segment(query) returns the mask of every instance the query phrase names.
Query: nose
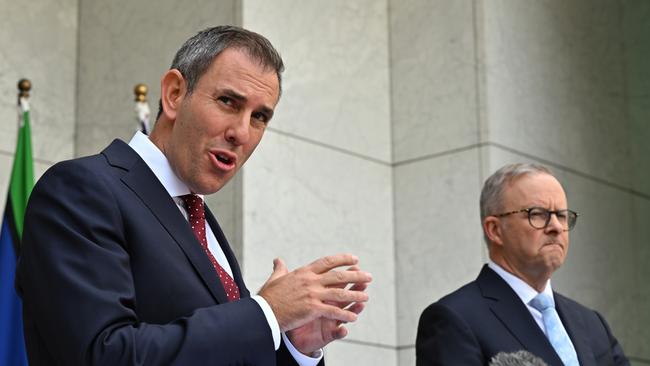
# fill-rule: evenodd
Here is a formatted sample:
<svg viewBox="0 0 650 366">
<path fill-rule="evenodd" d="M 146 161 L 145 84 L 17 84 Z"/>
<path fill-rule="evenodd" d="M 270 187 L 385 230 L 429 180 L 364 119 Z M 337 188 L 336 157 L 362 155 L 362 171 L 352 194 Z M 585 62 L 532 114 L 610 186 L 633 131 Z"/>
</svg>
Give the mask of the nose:
<svg viewBox="0 0 650 366">
<path fill-rule="evenodd" d="M 562 232 L 564 231 L 564 227 L 562 223 L 560 221 L 557 216 L 557 214 L 553 213 L 554 214 L 550 214 L 549 221 L 548 225 L 546 226 L 545 231 L 550 232 Z"/>
<path fill-rule="evenodd" d="M 225 139 L 234 145 L 242 145 L 246 143 L 249 138 L 249 133 L 251 113 L 244 112 L 234 117 L 228 126 L 225 132 Z"/>
</svg>

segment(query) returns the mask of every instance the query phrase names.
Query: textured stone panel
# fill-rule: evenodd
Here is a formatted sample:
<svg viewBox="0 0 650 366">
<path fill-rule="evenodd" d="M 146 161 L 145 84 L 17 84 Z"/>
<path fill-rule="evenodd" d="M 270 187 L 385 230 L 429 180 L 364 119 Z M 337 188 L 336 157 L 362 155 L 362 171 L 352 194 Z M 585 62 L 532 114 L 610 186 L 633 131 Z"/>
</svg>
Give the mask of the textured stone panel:
<svg viewBox="0 0 650 366">
<path fill-rule="evenodd" d="M 638 191 L 650 197 L 650 143 L 650 122 L 650 79 L 650 31 L 650 2 L 642 0 L 625 0 L 623 4 L 624 53 L 626 58 L 627 86 L 627 99 L 631 132 L 631 141 L 633 172 L 633 188 Z"/>
<path fill-rule="evenodd" d="M 346 365 L 365 366 L 388 366 L 397 365 L 397 353 L 394 349 L 341 342 L 335 342 L 326 348 L 325 355 L 326 365 L 342 366 Z"/>
<path fill-rule="evenodd" d="M 624 59 L 622 53 L 621 10 L 619 2 L 600 0 L 525 2 L 514 0 L 501 0 L 484 7 L 485 31 L 485 67 L 488 140 L 498 143 L 624 186 L 631 186 L 631 156 L 625 106 L 625 88 Z"/>
<path fill-rule="evenodd" d="M 484 259 L 484 250 L 479 213 L 479 199 L 478 148 L 398 166 L 394 169 L 395 201 L 395 224 L 396 240 L 398 345 L 403 346 L 414 344 L 419 317 L 426 306 L 475 278 L 478 274 Z"/>
<path fill-rule="evenodd" d="M 281 53 L 285 62 L 284 92 L 272 126 L 282 131 L 386 162 L 391 160 L 389 67 L 388 50 L 387 6 L 385 1 L 366 0 L 354 1 L 335 0 L 330 2 L 283 0 L 276 1 L 248 0 L 243 2 L 243 25 L 268 37 Z"/>
<path fill-rule="evenodd" d="M 396 365 L 403 366 L 412 366 L 416 364 L 416 359 L 415 348 L 413 347 L 408 347 L 410 348 L 402 349 L 398 350 L 398 364 Z"/>
<path fill-rule="evenodd" d="M 402 1 L 392 0 L 390 4 L 391 86 L 394 160 L 398 162 L 477 143 L 479 139 L 477 116 L 477 82 L 475 33 L 473 2 L 468 0 L 456 1 L 439 1 L 417 0 Z"/>
<path fill-rule="evenodd" d="M 22 78 L 29 78 L 32 82 L 31 105 L 33 153 L 34 157 L 53 162 L 72 157 L 74 149 L 75 91 L 77 58 L 78 2 L 74 0 L 43 0 L 20 2 L 2 0 L 0 4 L 0 79 L 0 150 L 13 155 L 15 148 L 17 129 L 17 81 Z M 0 171 L 0 180 L 6 180 L 5 171 Z"/>
</svg>

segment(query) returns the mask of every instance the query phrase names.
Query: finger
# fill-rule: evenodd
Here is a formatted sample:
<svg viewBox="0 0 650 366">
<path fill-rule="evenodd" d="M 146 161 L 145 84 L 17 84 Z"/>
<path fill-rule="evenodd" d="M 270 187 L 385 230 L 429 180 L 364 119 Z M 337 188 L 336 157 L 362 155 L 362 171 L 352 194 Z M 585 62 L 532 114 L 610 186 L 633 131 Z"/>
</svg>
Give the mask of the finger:
<svg viewBox="0 0 650 366">
<path fill-rule="evenodd" d="M 340 283 L 338 284 L 331 285 L 327 285 L 325 286 L 340 288 L 344 288 L 350 283 Z M 348 268 L 346 271 L 354 271 L 352 272 L 360 271 L 360 269 L 359 267 L 355 265 Z M 323 284 L 322 281 L 321 284 Z"/>
<path fill-rule="evenodd" d="M 352 312 L 356 314 L 360 314 L 365 308 L 365 303 L 354 303 L 354 304 L 347 308 L 345 309 Z"/>
<path fill-rule="evenodd" d="M 357 302 L 364 302 L 368 301 L 368 295 L 366 292 L 356 291 L 351 291 L 343 289 L 335 288 L 327 288 L 320 292 L 319 295 L 320 300 L 340 307 L 339 304 L 343 304 Z"/>
<path fill-rule="evenodd" d="M 329 286 L 327 287 L 343 285 L 343 287 L 349 284 L 364 283 L 372 281 L 372 276 L 370 273 L 363 271 L 335 271 L 333 270 L 322 275 L 320 279 L 320 283 L 324 286 Z"/>
<path fill-rule="evenodd" d="M 331 331 L 330 336 L 332 339 L 336 340 L 341 339 L 347 336 L 348 332 L 347 328 L 343 326 L 338 326 Z"/>
<path fill-rule="evenodd" d="M 335 268 L 343 266 L 350 266 L 358 264 L 358 257 L 350 254 L 338 254 L 335 255 L 323 257 L 309 264 L 307 268 L 315 273 L 319 274 L 327 272 Z"/>
<path fill-rule="evenodd" d="M 355 313 L 346 309 L 342 309 L 336 306 L 329 305 L 325 305 L 325 304 L 320 306 L 318 311 L 322 317 L 333 320 L 337 321 L 338 324 L 343 323 L 348 323 L 356 321 L 359 315 Z"/>
<path fill-rule="evenodd" d="M 357 283 L 346 290 L 349 291 L 359 291 L 361 292 L 366 290 L 369 284 L 365 283 Z M 339 307 L 344 308 L 353 303 L 351 302 L 344 302 L 328 301 L 324 301 L 327 303 L 338 306 Z M 330 286 L 329 288 L 335 288 L 344 289 L 346 285 L 338 285 L 334 286 Z"/>
<path fill-rule="evenodd" d="M 367 289 L 368 285 L 368 283 L 367 282 L 363 282 L 361 283 L 357 283 L 352 286 L 347 290 L 351 291 L 364 291 Z"/>
<path fill-rule="evenodd" d="M 350 301 L 346 302 L 342 302 L 326 301 L 327 304 L 333 305 L 337 306 L 341 308 L 347 308 L 347 309 L 352 311 L 352 307 L 348 308 L 351 304 L 360 304 L 361 306 L 361 310 L 363 310 L 363 306 L 364 307 L 362 302 L 352 302 Z"/>
</svg>

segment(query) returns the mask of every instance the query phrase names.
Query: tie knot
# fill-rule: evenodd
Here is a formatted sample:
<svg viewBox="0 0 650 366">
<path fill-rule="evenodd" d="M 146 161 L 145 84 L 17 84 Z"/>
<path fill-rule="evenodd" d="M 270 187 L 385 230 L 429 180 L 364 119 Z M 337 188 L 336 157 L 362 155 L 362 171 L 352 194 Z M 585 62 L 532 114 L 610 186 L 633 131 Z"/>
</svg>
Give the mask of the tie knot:
<svg viewBox="0 0 650 366">
<path fill-rule="evenodd" d="M 541 312 L 549 308 L 554 308 L 554 305 L 552 300 L 549 296 L 544 293 L 541 293 L 531 300 L 529 304 L 533 307 Z"/>
<path fill-rule="evenodd" d="M 188 213 L 191 217 L 199 217 L 203 218 L 204 216 L 203 200 L 198 195 L 192 194 L 188 194 L 179 197 L 184 201 L 186 206 Z"/>
</svg>

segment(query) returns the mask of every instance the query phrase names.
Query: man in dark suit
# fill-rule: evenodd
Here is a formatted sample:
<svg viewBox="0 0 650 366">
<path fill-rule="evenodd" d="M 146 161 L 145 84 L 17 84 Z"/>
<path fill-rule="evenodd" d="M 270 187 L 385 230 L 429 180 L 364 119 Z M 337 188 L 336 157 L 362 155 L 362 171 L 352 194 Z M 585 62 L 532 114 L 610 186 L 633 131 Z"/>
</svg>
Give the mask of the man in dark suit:
<svg viewBox="0 0 650 366">
<path fill-rule="evenodd" d="M 260 35 L 235 27 L 216 27 L 202 31 L 182 45 L 161 81 L 161 108 L 150 138 L 138 132 L 129 144 L 116 140 L 98 155 L 59 163 L 46 172 L 34 189 L 27 209 L 23 242 L 16 283 L 23 300 L 25 333 L 30 365 L 314 365 L 322 361 L 321 347 L 348 334 L 342 323 L 355 321 L 368 297 L 364 290 L 371 277 L 357 267 L 358 258 L 347 254 L 328 256 L 289 273 L 281 259 L 274 260 L 274 271 L 257 295 L 251 297 L 242 279 L 240 268 L 215 218 L 204 205 L 202 195 L 216 192 L 234 176 L 257 146 L 279 100 L 282 60 L 270 43 Z"/>
<path fill-rule="evenodd" d="M 551 276 L 564 262 L 569 246 L 569 232 L 576 224 L 577 214 L 568 209 L 566 195 L 561 185 L 546 167 L 532 164 L 515 164 L 505 166 L 488 178 L 482 190 L 480 202 L 482 226 L 488 246 L 490 261 L 482 269 L 477 279 L 426 308 L 420 318 L 416 343 L 417 365 L 487 365 L 492 357 L 501 352 L 528 351 L 551 365 L 629 365 L 628 360 L 601 315 L 553 291 L 551 287 Z"/>
</svg>

